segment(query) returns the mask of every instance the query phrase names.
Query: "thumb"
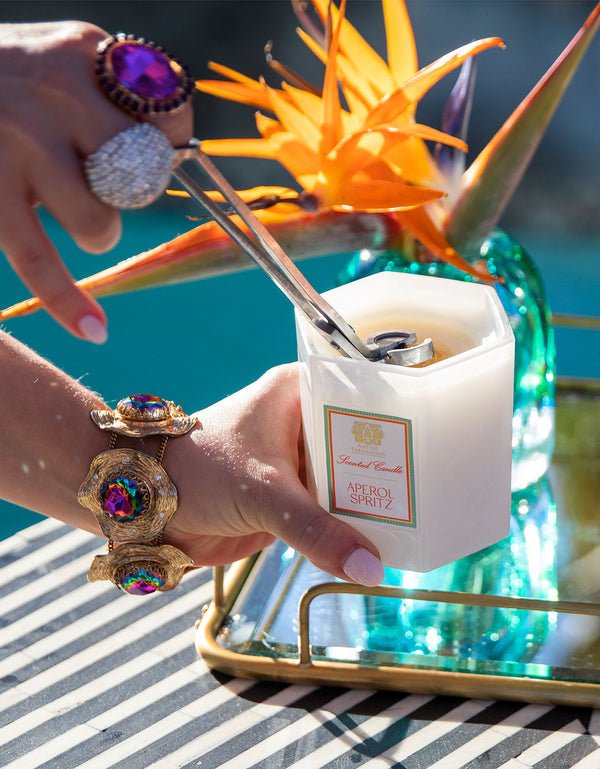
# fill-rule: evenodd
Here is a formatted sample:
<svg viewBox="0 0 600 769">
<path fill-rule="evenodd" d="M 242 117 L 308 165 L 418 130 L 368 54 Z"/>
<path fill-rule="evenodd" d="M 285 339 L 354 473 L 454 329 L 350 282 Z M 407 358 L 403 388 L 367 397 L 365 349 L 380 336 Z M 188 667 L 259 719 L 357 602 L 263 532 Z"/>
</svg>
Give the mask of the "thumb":
<svg viewBox="0 0 600 769">
<path fill-rule="evenodd" d="M 379 585 L 384 577 L 384 570 L 376 547 L 356 530 L 319 506 L 303 486 L 298 481 L 291 490 L 290 485 L 272 497 L 268 506 L 263 506 L 262 512 L 264 528 L 302 554 L 319 568 L 337 577 L 367 586 Z"/>
</svg>

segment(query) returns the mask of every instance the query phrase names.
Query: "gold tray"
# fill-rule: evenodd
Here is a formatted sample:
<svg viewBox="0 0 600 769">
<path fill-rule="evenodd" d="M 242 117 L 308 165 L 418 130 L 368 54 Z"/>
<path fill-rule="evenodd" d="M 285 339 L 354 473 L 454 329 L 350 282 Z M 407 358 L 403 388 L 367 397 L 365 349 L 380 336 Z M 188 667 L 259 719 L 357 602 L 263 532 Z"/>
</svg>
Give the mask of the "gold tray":
<svg viewBox="0 0 600 769">
<path fill-rule="evenodd" d="M 557 445 L 551 469 L 529 497 L 527 491 L 513 497 L 516 518 L 527 512 L 515 534 L 497 545 L 423 576 L 390 570 L 387 574 L 401 584 L 368 588 L 333 580 L 280 542 L 228 568 L 216 567 L 214 599 L 197 622 L 196 648 L 210 667 L 230 675 L 298 683 L 398 690 L 417 693 L 600 707 L 600 470 L 600 381 L 561 379 L 557 389 L 556 428 Z M 506 572 L 508 581 L 482 587 L 487 575 Z M 420 626 L 429 627 L 420 646 L 414 640 Z M 413 632 L 412 641 L 402 649 L 393 645 Z M 471 646 L 463 647 L 465 627 L 471 627 Z M 422 646 L 433 637 L 434 652 Z"/>
</svg>

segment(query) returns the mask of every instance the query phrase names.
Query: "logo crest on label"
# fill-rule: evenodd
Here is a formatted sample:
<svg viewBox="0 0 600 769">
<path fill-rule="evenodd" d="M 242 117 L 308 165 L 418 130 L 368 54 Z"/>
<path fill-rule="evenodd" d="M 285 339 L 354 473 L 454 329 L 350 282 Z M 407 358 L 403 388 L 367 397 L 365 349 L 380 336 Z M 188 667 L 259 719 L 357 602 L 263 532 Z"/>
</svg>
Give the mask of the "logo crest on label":
<svg viewBox="0 0 600 769">
<path fill-rule="evenodd" d="M 380 446 L 383 438 L 383 431 L 380 425 L 376 423 L 370 424 L 369 422 L 361 421 L 355 421 L 352 428 L 352 433 L 357 443 L 373 446 Z"/>
</svg>

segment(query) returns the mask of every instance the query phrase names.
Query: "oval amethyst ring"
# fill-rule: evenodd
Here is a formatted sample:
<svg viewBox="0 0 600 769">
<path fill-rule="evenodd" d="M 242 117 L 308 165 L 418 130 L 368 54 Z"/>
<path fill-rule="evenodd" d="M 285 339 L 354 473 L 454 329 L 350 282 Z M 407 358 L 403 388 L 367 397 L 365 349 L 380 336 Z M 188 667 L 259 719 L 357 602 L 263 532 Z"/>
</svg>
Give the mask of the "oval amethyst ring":
<svg viewBox="0 0 600 769">
<path fill-rule="evenodd" d="M 95 71 L 99 85 L 105 94 L 120 107 L 131 114 L 140 116 L 172 112 L 182 106 L 191 96 L 194 90 L 194 83 L 187 68 L 169 54 L 161 47 L 136 36 L 119 33 L 104 40 L 98 45 Z"/>
</svg>

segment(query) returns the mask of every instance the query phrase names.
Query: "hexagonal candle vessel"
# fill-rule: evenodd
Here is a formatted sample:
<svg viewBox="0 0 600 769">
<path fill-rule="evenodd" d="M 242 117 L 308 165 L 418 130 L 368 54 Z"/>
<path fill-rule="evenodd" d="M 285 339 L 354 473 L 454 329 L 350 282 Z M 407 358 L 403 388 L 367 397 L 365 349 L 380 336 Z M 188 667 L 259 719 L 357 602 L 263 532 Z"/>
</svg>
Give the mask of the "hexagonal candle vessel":
<svg viewBox="0 0 600 769">
<path fill-rule="evenodd" d="M 376 545 L 385 566 L 426 572 L 479 550 L 509 535 L 511 480 L 511 431 L 514 355 L 514 336 L 496 292 L 488 286 L 385 271 L 327 292 L 324 296 L 365 341 L 370 333 L 390 329 L 416 332 L 420 341 L 431 336 L 437 355 L 428 363 L 410 367 L 350 359 L 336 353 L 303 316 L 296 314 L 301 380 L 302 407 L 309 481 L 323 507 L 358 529 Z"/>
</svg>

